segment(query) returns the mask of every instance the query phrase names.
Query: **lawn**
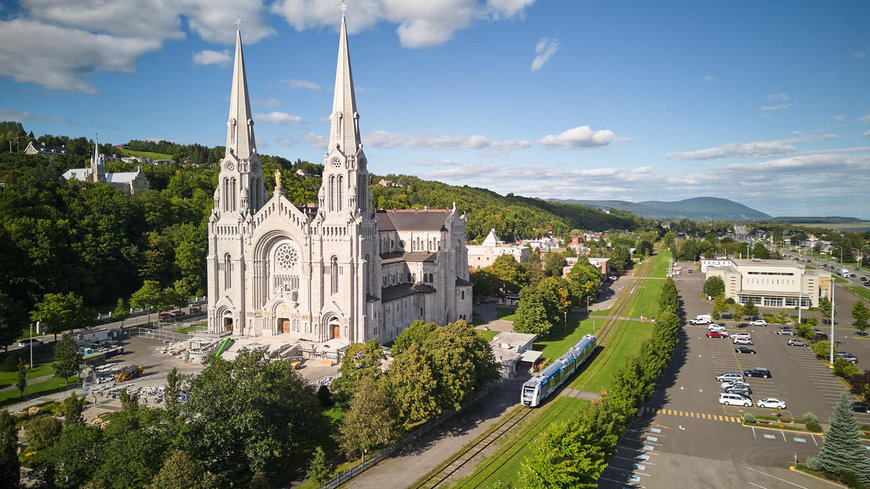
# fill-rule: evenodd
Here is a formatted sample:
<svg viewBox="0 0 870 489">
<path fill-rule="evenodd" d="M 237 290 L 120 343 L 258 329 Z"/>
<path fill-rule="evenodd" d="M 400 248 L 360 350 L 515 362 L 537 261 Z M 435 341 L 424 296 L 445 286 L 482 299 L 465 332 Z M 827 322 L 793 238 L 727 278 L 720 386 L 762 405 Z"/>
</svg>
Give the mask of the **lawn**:
<svg viewBox="0 0 870 489">
<path fill-rule="evenodd" d="M 142 151 L 138 151 L 126 149 L 121 149 L 122 154 L 130 156 L 139 156 L 149 158 L 153 160 L 156 159 L 173 159 L 172 155 L 159 153 Z"/>
<path fill-rule="evenodd" d="M 649 276 L 656 277 L 663 277 L 667 276 L 669 260 L 672 256 L 669 250 L 665 249 L 660 249 L 653 257 L 653 262 L 650 271 Z"/>
<path fill-rule="evenodd" d="M 592 333 L 593 321 L 600 327 L 605 320 L 603 319 L 586 319 L 580 320 L 579 316 L 569 313 L 567 325 L 560 323 L 553 326 L 551 337 L 544 340 L 539 339 L 534 343 L 533 350 L 542 351 L 542 357 L 555 359 L 565 353 L 569 348 L 575 344 L 586 334 Z"/>
<path fill-rule="evenodd" d="M 515 314 L 516 308 L 501 307 L 497 307 L 498 318 L 508 321 L 515 321 Z"/>
<path fill-rule="evenodd" d="M 38 365 L 27 373 L 27 377 L 29 380 L 43 376 L 54 374 L 54 368 L 50 362 Z M 16 372 L 0 372 L 0 386 L 13 385 L 17 380 L 18 373 Z M 26 363 L 29 360 L 25 360 Z"/>
<path fill-rule="evenodd" d="M 38 395 L 45 395 L 75 387 L 79 377 L 71 377 L 68 386 L 64 379 L 55 378 L 27 386 L 28 397 L 32 398 Z M 0 407 L 23 401 L 17 388 L 0 391 Z"/>
<path fill-rule="evenodd" d="M 188 334 L 194 331 L 198 330 L 202 330 L 207 328 L 207 323 L 199 323 L 191 325 L 187 327 L 177 330 L 177 333 L 182 334 Z"/>
<path fill-rule="evenodd" d="M 548 401 L 543 407 L 537 408 L 539 411 L 531 421 L 527 421 L 517 429 L 513 429 L 518 435 L 504 440 L 493 455 L 487 458 L 477 465 L 474 472 L 469 476 L 457 482 L 453 487 L 478 487 L 487 488 L 499 480 L 517 483 L 521 465 L 527 457 L 531 455 L 535 440 L 548 426 L 567 419 L 572 416 L 585 401 L 573 398 L 557 397 Z M 489 484 L 483 483 L 490 480 Z"/>
<path fill-rule="evenodd" d="M 870 288 L 863 286 L 850 286 L 849 289 L 852 293 L 866 300 L 870 300 Z"/>
<path fill-rule="evenodd" d="M 484 336 L 484 337 L 488 342 L 493 340 L 495 336 L 497 336 L 500 332 L 498 331 L 477 329 L 476 331 Z"/>
<path fill-rule="evenodd" d="M 569 387 L 574 389 L 595 392 L 609 389 L 610 384 L 616 371 L 624 364 L 626 359 L 638 352 L 643 341 L 652 335 L 654 326 L 649 323 L 643 323 L 632 321 L 620 321 L 613 327 L 627 329 L 616 344 L 611 343 L 601 348 L 597 354 L 576 377 Z M 611 338 L 616 337 L 616 331 L 613 331 Z"/>
</svg>

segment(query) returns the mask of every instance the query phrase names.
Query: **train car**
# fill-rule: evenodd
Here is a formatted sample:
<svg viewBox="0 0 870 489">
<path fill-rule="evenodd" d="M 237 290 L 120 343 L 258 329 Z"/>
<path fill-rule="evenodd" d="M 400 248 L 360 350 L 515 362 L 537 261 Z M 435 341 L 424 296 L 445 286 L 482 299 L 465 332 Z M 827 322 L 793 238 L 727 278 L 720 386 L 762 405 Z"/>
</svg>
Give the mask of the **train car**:
<svg viewBox="0 0 870 489">
<path fill-rule="evenodd" d="M 562 356 L 527 382 L 523 384 L 521 396 L 521 404 L 530 407 L 535 407 L 539 405 L 583 364 L 596 349 L 596 336 L 587 334 Z"/>
</svg>

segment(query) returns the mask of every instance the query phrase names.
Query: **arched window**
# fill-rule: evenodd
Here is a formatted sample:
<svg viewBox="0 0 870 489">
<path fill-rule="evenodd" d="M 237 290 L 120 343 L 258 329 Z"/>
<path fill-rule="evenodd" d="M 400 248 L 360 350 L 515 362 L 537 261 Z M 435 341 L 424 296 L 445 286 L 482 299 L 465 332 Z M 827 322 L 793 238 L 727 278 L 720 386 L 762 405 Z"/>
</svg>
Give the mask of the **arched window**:
<svg viewBox="0 0 870 489">
<path fill-rule="evenodd" d="M 331 277 L 331 293 L 335 295 L 338 291 L 338 272 L 339 270 L 337 257 L 332 257 L 331 262 L 331 271 L 330 269 Z"/>
<path fill-rule="evenodd" d="M 231 278 L 232 266 L 230 254 L 226 254 L 224 260 L 224 288 L 228 290 L 231 286 Z"/>
<path fill-rule="evenodd" d="M 232 206 L 230 210 L 236 210 L 237 208 L 237 203 L 236 198 L 237 200 L 236 183 L 236 179 L 232 177 L 231 182 Z"/>
<path fill-rule="evenodd" d="M 335 177 L 330 175 L 329 179 L 328 192 L 329 196 L 328 197 L 329 199 L 328 208 L 330 211 L 334 210 L 334 203 L 335 181 Z"/>
<path fill-rule="evenodd" d="M 223 181 L 223 211 L 229 211 L 230 200 L 229 187 L 229 179 L 225 178 Z"/>
<path fill-rule="evenodd" d="M 343 189 L 344 187 L 343 176 L 338 176 L 337 195 L 337 210 L 342 210 L 343 206 Z"/>
</svg>

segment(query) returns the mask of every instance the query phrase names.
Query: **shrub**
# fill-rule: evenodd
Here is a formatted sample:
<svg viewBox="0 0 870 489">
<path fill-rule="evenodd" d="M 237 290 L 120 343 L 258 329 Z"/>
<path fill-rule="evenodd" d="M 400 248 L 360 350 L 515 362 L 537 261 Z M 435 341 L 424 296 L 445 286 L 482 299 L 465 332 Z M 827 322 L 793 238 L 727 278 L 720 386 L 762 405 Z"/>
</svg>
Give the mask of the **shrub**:
<svg viewBox="0 0 870 489">
<path fill-rule="evenodd" d="M 13 372 L 17 371 L 18 367 L 17 367 L 20 356 L 15 353 L 7 355 L 5 359 L 0 364 L 0 371 L 5 372 Z"/>
<path fill-rule="evenodd" d="M 818 422 L 816 421 L 807 421 L 806 426 L 807 430 L 812 431 L 810 432 L 820 433 L 822 432 L 822 428 Z"/>
<path fill-rule="evenodd" d="M 848 379 L 852 377 L 861 373 L 860 369 L 855 365 L 848 361 L 842 358 L 837 358 L 839 359 L 835 359 L 834 366 L 834 373 L 837 375 Z"/>
<path fill-rule="evenodd" d="M 58 419 L 52 416 L 44 416 L 29 421 L 25 426 L 26 437 L 29 448 L 39 451 L 52 445 L 60 435 L 62 430 L 62 424 Z"/>
<path fill-rule="evenodd" d="M 821 469 L 817 457 L 809 457 L 806 462 L 806 466 L 809 470 L 816 471 L 820 471 Z"/>
<path fill-rule="evenodd" d="M 743 418 L 744 422 L 749 423 L 754 423 L 757 421 L 756 420 L 755 416 L 750 413 L 744 413 Z"/>
<path fill-rule="evenodd" d="M 844 469 L 841 474 L 841 480 L 846 486 L 850 488 L 863 489 L 864 486 L 859 479 L 858 475 L 853 471 L 849 469 Z"/>
<path fill-rule="evenodd" d="M 802 419 L 807 423 L 812 422 L 816 422 L 818 421 L 817 416 L 810 412 L 808 412 L 804 414 Z"/>
</svg>

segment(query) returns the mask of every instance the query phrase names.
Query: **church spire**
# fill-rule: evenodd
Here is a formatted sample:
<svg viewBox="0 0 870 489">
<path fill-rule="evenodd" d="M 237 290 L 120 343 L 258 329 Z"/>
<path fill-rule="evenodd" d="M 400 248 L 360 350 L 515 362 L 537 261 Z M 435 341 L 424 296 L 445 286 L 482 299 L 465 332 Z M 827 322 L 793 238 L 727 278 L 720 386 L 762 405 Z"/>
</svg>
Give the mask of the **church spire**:
<svg viewBox="0 0 870 489">
<path fill-rule="evenodd" d="M 332 151 L 338 145 L 343 153 L 347 156 L 354 155 L 361 144 L 358 122 L 359 115 L 356 110 L 356 106 L 347 36 L 346 20 L 343 12 L 340 33 L 340 39 L 337 64 L 331 129 L 328 152 Z"/>
<path fill-rule="evenodd" d="M 248 92 L 240 30 L 237 30 L 237 34 L 233 76 L 229 111 L 227 141 L 226 145 L 227 157 L 231 152 L 239 159 L 249 159 L 256 151 L 249 97 Z"/>
</svg>

